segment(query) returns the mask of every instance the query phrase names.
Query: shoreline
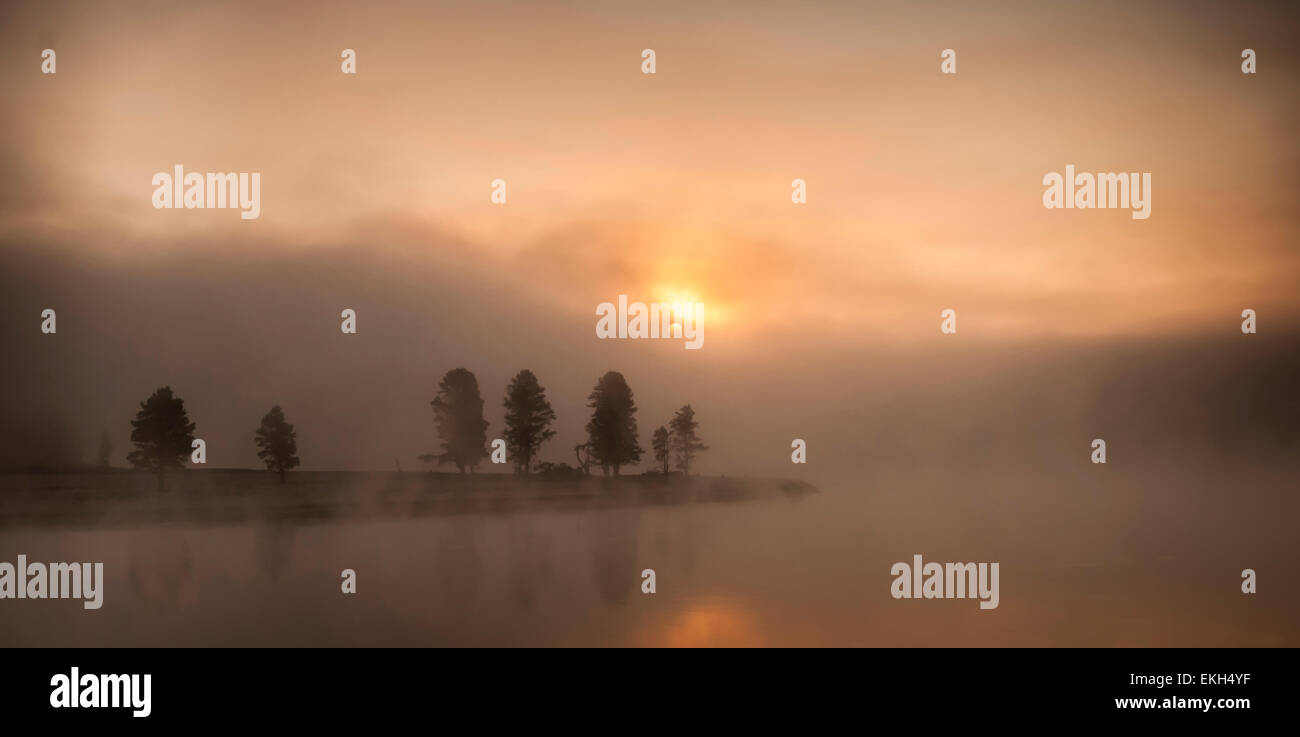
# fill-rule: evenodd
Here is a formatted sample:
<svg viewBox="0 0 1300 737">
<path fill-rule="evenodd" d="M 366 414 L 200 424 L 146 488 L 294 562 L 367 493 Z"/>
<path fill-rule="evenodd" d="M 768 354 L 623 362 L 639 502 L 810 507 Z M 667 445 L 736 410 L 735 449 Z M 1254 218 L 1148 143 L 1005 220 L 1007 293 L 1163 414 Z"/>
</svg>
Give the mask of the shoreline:
<svg viewBox="0 0 1300 737">
<path fill-rule="evenodd" d="M 0 529 L 99 529 L 164 525 L 206 526 L 254 523 L 303 524 L 415 518 L 464 514 L 506 514 L 530 512 L 561 512 L 801 498 L 819 490 L 808 482 L 788 479 L 718 476 L 629 475 L 606 479 L 598 476 L 553 478 L 507 474 L 471 474 L 420 472 L 300 471 L 291 473 L 284 485 L 270 472 L 241 469 L 207 469 L 167 474 L 165 490 L 158 491 L 154 474 L 127 471 L 0 473 Z"/>
</svg>

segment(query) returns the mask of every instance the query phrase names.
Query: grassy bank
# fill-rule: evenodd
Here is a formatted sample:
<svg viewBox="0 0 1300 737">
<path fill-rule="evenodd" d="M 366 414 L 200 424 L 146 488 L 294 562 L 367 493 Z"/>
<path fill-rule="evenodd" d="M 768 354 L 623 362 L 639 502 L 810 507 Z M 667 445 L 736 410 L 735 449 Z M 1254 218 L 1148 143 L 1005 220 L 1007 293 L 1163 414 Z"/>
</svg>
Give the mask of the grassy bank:
<svg viewBox="0 0 1300 737">
<path fill-rule="evenodd" d="M 635 506 L 733 502 L 770 498 L 799 497 L 817 490 L 802 481 L 735 477 L 625 476 L 609 480 L 599 477 L 548 478 L 493 474 L 349 472 L 294 472 L 283 485 L 275 475 L 263 471 L 217 469 L 183 471 L 166 476 L 166 489 L 159 492 L 153 475 L 121 471 L 66 473 L 0 473 L 0 528 L 31 527 L 125 527 L 156 524 L 218 525 L 265 521 L 302 523 L 437 515 L 582 510 Z"/>
</svg>

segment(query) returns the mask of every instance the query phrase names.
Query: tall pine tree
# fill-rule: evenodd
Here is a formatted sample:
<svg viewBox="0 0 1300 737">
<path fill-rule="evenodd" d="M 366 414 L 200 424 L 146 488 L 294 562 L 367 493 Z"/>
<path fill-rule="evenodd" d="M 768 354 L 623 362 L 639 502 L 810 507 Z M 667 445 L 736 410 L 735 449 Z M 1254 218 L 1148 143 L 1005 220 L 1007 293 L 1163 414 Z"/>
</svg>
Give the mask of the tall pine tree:
<svg viewBox="0 0 1300 737">
<path fill-rule="evenodd" d="M 635 416 L 637 410 L 631 390 L 623 376 L 618 372 L 610 371 L 600 378 L 589 397 L 588 407 L 593 409 L 591 418 L 587 425 L 589 437 L 589 450 L 592 460 L 601 466 L 604 474 L 618 476 L 622 465 L 633 465 L 639 462 L 643 451 L 638 442 L 638 434 Z"/>
<path fill-rule="evenodd" d="M 255 440 L 259 449 L 258 456 L 271 471 L 278 472 L 281 484 L 285 482 L 286 472 L 298 466 L 300 462 L 297 454 L 296 433 L 292 424 L 286 422 L 284 414 L 280 406 L 276 405 L 262 418 L 261 423 L 255 434 Z"/>
<path fill-rule="evenodd" d="M 531 371 L 526 369 L 520 371 L 509 384 L 503 404 L 506 410 L 504 437 L 510 457 L 514 458 L 517 472 L 528 474 L 534 459 L 542 443 L 554 436 L 555 432 L 550 427 L 556 415 L 545 395 L 545 391 Z"/>
<path fill-rule="evenodd" d="M 662 470 L 665 475 L 669 472 L 669 463 L 671 452 L 671 438 L 669 432 L 664 426 L 659 426 L 654 432 L 652 440 L 652 446 L 656 462 L 662 464 Z"/>
<path fill-rule="evenodd" d="M 440 382 L 438 395 L 431 402 L 436 427 L 442 443 L 442 453 L 437 456 L 438 463 L 454 463 L 461 473 L 471 470 L 488 455 L 486 444 L 486 430 L 489 423 L 483 419 L 483 403 L 475 376 L 463 367 L 448 372 Z"/>
<path fill-rule="evenodd" d="M 128 454 L 127 459 L 134 468 L 156 472 L 159 490 L 164 489 L 164 476 L 167 469 L 183 469 L 183 458 L 191 452 L 196 424 L 189 421 L 182 399 L 174 396 L 169 385 L 155 391 L 146 401 L 142 402 L 136 417 L 132 422 L 131 440 L 136 448 Z"/>
<path fill-rule="evenodd" d="M 679 409 L 671 421 L 670 426 L 671 443 L 677 459 L 677 466 L 685 475 L 689 475 L 690 467 L 699 451 L 707 450 L 708 446 L 701 442 L 697 434 L 698 422 L 694 419 L 695 413 L 689 404 Z"/>
</svg>

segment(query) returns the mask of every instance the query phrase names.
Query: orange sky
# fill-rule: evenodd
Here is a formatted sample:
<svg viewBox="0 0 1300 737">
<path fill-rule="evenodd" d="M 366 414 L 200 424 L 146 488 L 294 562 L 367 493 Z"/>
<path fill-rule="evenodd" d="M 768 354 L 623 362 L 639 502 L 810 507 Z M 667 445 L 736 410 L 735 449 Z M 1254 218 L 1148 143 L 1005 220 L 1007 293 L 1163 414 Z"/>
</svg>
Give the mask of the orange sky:
<svg viewBox="0 0 1300 737">
<path fill-rule="evenodd" d="M 120 262 L 162 250 L 237 261 L 251 253 L 277 248 L 310 258 L 314 247 L 384 242 L 414 262 L 471 261 L 574 320 L 589 320 L 595 305 L 623 293 L 645 301 L 689 294 L 709 305 L 710 341 L 744 338 L 771 326 L 860 330 L 899 340 L 937 332 L 940 309 L 956 308 L 965 331 L 1003 336 L 1128 334 L 1219 326 L 1233 330 L 1242 308 L 1293 321 L 1297 267 L 1295 45 L 1287 12 L 1261 7 L 1100 4 L 1012 3 L 978 14 L 962 3 L 823 4 L 591 3 L 543 9 L 532 3 L 324 3 L 306 12 L 248 3 L 216 6 L 45 4 L 7 11 L 0 51 L 6 73 L 0 236 L 41 247 L 54 242 Z M 230 211 L 153 210 L 150 177 L 180 162 L 190 171 L 261 171 L 262 217 L 245 223 Z M 1069 164 L 1083 171 L 1150 171 L 1153 182 L 1152 216 L 1139 222 L 1122 210 L 1048 211 L 1041 206 L 1042 176 Z M 1248 46 L 1259 52 L 1259 74 L 1242 75 L 1239 51 Z M 489 204 L 490 181 L 508 181 L 508 205 Z M 340 74 L 339 52 L 357 49 L 358 75 Z M 939 74 L 942 49 L 958 51 L 958 75 Z M 790 181 L 808 181 L 808 205 L 790 204 Z M 58 74 L 39 74 L 40 51 L 58 52 Z M 642 48 L 657 50 L 658 74 L 640 74 Z"/>
</svg>

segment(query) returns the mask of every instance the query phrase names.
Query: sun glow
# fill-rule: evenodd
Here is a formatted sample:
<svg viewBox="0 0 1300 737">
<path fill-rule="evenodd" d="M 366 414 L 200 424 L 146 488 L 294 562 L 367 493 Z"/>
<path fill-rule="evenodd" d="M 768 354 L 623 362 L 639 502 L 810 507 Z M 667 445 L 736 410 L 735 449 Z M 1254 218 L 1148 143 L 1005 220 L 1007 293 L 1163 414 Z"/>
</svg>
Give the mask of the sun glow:
<svg viewBox="0 0 1300 737">
<path fill-rule="evenodd" d="M 702 311 L 709 326 L 714 327 L 726 321 L 727 311 L 723 305 L 704 296 L 702 290 L 690 287 L 668 284 L 661 284 L 652 288 L 649 292 L 655 302 L 672 304 L 691 305 L 703 305 Z M 675 311 L 672 318 L 672 324 L 680 326 L 682 319 L 681 314 Z"/>
<path fill-rule="evenodd" d="M 694 606 L 678 615 L 669 625 L 658 644 L 664 646 L 682 648 L 715 647 L 749 647 L 761 645 L 763 640 L 752 618 L 742 610 L 728 604 L 719 602 L 711 602 Z"/>
</svg>

